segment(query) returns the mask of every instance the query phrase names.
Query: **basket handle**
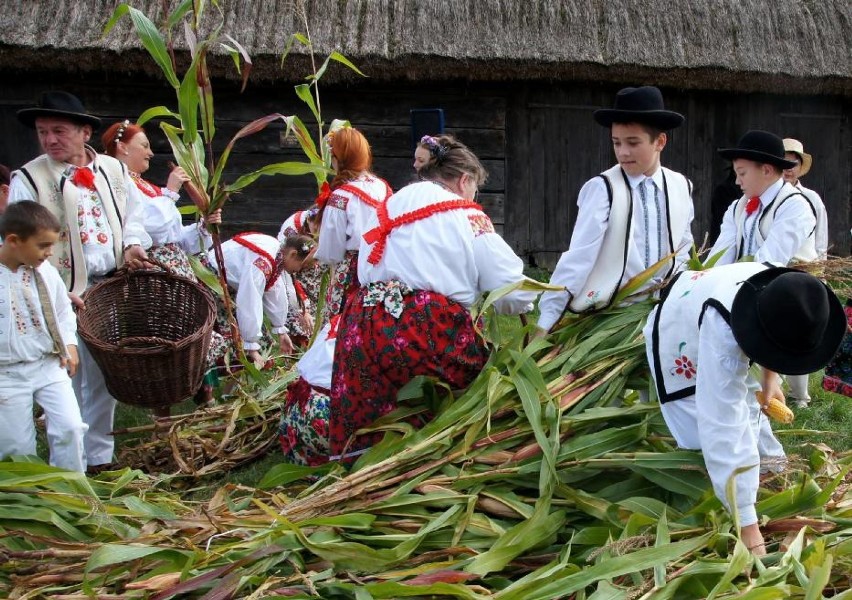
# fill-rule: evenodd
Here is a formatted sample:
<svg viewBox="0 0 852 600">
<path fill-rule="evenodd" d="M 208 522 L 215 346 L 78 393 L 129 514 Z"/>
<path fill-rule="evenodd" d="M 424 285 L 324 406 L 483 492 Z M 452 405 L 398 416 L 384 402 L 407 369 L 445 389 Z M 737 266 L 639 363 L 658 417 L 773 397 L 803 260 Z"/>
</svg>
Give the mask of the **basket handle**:
<svg viewBox="0 0 852 600">
<path fill-rule="evenodd" d="M 123 338 L 116 344 L 119 349 L 121 349 L 131 344 L 140 343 L 147 343 L 157 345 L 166 345 L 173 349 L 177 346 L 177 342 L 163 338 L 155 337 L 136 336 L 134 337 L 129 337 Z"/>
</svg>

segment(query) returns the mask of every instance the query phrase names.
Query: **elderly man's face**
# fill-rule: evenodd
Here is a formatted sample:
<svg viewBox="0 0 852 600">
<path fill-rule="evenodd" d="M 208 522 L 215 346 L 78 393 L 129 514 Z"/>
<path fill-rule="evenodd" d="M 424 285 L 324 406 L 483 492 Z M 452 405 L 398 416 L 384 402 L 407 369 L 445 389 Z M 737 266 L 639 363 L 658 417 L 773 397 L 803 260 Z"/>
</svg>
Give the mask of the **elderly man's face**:
<svg viewBox="0 0 852 600">
<path fill-rule="evenodd" d="M 91 138 L 92 130 L 89 125 L 81 125 L 67 119 L 54 117 L 37 117 L 35 121 L 35 127 L 41 147 L 46 154 L 54 160 L 80 166 L 88 164 L 85 148 L 85 144 Z"/>
</svg>

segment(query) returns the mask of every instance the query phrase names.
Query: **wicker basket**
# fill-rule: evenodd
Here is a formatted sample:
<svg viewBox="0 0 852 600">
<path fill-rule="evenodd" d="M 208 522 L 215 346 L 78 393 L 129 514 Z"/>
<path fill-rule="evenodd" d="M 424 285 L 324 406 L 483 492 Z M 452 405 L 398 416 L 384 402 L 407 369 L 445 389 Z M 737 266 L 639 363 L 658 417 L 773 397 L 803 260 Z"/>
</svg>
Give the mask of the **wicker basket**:
<svg viewBox="0 0 852 600">
<path fill-rule="evenodd" d="M 125 273 L 94 285 L 85 295 L 86 308 L 78 313 L 78 331 L 103 373 L 108 390 L 118 401 L 140 407 L 153 408 L 172 405 L 194 394 L 200 388 L 206 365 L 206 357 L 216 312 L 214 299 L 207 289 L 191 280 L 162 271 L 146 270 Z"/>
</svg>

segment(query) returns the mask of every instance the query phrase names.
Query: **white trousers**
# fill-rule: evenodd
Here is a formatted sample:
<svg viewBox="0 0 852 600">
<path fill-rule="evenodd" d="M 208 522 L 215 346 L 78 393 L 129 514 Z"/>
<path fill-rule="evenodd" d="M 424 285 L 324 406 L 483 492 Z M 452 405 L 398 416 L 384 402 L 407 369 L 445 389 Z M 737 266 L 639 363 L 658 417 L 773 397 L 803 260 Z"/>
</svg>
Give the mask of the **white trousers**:
<svg viewBox="0 0 852 600">
<path fill-rule="evenodd" d="M 74 390 L 84 422 L 88 424 L 88 430 L 85 437 L 86 466 L 95 466 L 113 462 L 114 440 L 112 434 L 114 414 L 116 401 L 107 390 L 103 374 L 82 339 L 78 336 L 78 349 L 80 364 L 77 373 L 72 381 Z"/>
<path fill-rule="evenodd" d="M 56 356 L 48 356 L 35 361 L 0 367 L 0 457 L 19 454 L 36 455 L 36 436 L 33 417 L 33 400 L 44 409 L 51 465 L 72 471 L 85 472 L 83 440 L 87 427 L 81 416 L 69 376 Z"/>
<path fill-rule="evenodd" d="M 809 380 L 809 374 L 803 375 L 791 375 L 785 376 L 789 389 L 789 395 L 792 399 L 804 401 L 810 401 L 811 399 L 808 388 Z"/>
</svg>

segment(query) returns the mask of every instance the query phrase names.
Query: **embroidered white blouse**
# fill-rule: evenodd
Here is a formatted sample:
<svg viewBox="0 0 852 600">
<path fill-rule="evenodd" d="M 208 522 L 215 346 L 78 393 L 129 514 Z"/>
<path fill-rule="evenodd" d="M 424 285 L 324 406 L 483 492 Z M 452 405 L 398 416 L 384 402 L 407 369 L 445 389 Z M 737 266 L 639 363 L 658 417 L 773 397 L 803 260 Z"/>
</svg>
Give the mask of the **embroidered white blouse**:
<svg viewBox="0 0 852 600">
<path fill-rule="evenodd" d="M 264 312 L 269 319 L 272 326 L 272 334 L 287 333 L 286 320 L 288 309 L 288 282 L 290 275 L 283 271 L 270 289 L 266 291 L 267 275 L 269 269 L 267 260 L 259 254 L 233 240 L 228 240 L 222 246 L 228 285 L 236 290 L 236 317 L 245 350 L 259 350 L 260 346 Z M 248 240 L 266 252 L 274 259 L 280 247 L 280 243 L 273 237 L 263 234 L 247 235 Z M 207 253 L 210 263 L 215 269 L 216 265 L 215 254 L 212 250 Z"/>
<path fill-rule="evenodd" d="M 332 192 L 323 213 L 318 245 L 315 255 L 319 262 L 327 264 L 337 263 L 343 260 L 347 251 L 358 251 L 366 223 L 375 213 L 375 209 L 352 192 L 338 188 Z M 360 189 L 378 202 L 383 202 L 387 194 L 387 188 L 384 181 L 374 176 L 365 175 L 347 183 Z"/>
<path fill-rule="evenodd" d="M 473 209 L 459 209 L 432 215 L 425 219 L 393 229 L 388 237 L 382 260 L 374 266 L 368 260 L 372 247 L 363 240 L 359 251 L 358 270 L 361 285 L 395 279 L 406 283 L 414 290 L 428 290 L 440 293 L 468 308 L 475 302 L 482 292 L 495 290 L 523 279 L 523 262 L 494 230 L 491 220 L 482 211 Z M 390 219 L 439 202 L 460 199 L 455 194 L 433 182 L 418 182 L 403 188 L 386 201 Z M 500 313 L 516 314 L 529 311 L 537 293 L 516 291 L 495 302 L 495 309 Z M 366 224 L 365 233 L 378 226 L 378 217 L 374 213 Z"/>
<path fill-rule="evenodd" d="M 161 195 L 152 197 L 142 194 L 144 228 L 151 238 L 154 246 L 161 246 L 168 243 L 176 243 L 188 254 L 196 254 L 200 252 L 205 252 L 212 246 L 212 237 L 206 229 L 198 224 L 188 225 L 183 225 L 182 216 L 175 204 L 179 199 L 179 194 L 165 187 L 160 189 Z"/>
</svg>

